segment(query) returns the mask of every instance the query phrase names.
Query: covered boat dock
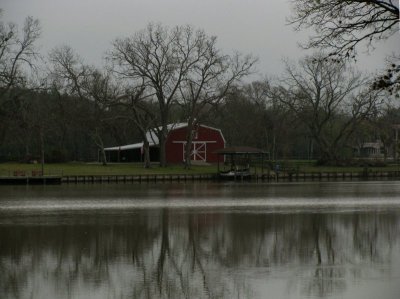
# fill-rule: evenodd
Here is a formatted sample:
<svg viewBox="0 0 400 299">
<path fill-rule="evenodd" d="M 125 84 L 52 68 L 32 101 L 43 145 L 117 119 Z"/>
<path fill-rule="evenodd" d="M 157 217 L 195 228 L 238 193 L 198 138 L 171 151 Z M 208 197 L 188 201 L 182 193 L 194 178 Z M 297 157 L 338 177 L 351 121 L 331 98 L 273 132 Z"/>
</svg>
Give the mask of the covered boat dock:
<svg viewBox="0 0 400 299">
<path fill-rule="evenodd" d="M 239 178 L 242 179 L 250 179 L 253 175 L 257 176 L 257 168 L 263 174 L 265 156 L 269 153 L 261 149 L 251 147 L 239 146 L 234 146 L 225 148 L 215 151 L 218 156 L 223 155 L 224 157 L 223 161 L 225 161 L 222 166 L 218 161 L 218 175 L 220 178 L 233 179 Z"/>
</svg>

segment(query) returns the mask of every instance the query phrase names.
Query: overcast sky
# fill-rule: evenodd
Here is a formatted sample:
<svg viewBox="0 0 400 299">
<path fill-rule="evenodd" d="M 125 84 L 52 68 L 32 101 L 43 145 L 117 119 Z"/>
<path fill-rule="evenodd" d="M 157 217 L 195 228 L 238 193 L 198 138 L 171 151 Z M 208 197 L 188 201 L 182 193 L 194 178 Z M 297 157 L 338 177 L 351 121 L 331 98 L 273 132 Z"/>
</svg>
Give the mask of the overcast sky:
<svg viewBox="0 0 400 299">
<path fill-rule="evenodd" d="M 292 26 L 287 25 L 286 19 L 291 13 L 289 0 L 0 0 L 0 6 L 3 10 L 2 20 L 15 22 L 21 27 L 26 16 L 32 16 L 40 20 L 42 28 L 42 36 L 39 42 L 42 54 L 46 55 L 51 48 L 63 45 L 69 45 L 88 63 L 100 65 L 105 52 L 111 49 L 111 43 L 115 38 L 131 36 L 135 32 L 144 28 L 150 22 L 158 22 L 170 26 L 188 24 L 203 29 L 210 35 L 216 35 L 218 39 L 218 46 L 227 53 L 237 50 L 243 53 L 250 53 L 258 57 L 260 61 L 257 68 L 261 75 L 279 75 L 283 69 L 282 58 L 296 59 L 306 54 L 298 47 L 298 43 L 306 40 L 307 32 L 295 32 Z M 373 72 L 377 69 L 381 68 L 386 54 L 390 54 L 400 47 L 400 38 L 398 34 L 369 54 L 362 54 L 358 64 L 361 69 Z"/>
</svg>

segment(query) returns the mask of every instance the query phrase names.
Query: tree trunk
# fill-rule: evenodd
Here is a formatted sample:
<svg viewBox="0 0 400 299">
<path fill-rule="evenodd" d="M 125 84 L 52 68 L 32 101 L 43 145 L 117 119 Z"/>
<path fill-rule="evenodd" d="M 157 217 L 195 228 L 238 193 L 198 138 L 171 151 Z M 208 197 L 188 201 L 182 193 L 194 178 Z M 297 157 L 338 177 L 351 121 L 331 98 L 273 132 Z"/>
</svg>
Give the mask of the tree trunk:
<svg viewBox="0 0 400 299">
<path fill-rule="evenodd" d="M 104 144 L 102 139 L 97 129 L 96 130 L 96 131 L 92 137 L 96 145 L 100 148 L 101 154 L 102 165 L 105 166 L 107 166 L 107 161 L 106 154 L 104 148 Z"/>
<path fill-rule="evenodd" d="M 160 138 L 159 139 L 159 151 L 160 167 L 165 167 L 167 166 L 166 159 L 166 138 L 162 137 Z"/>
<path fill-rule="evenodd" d="M 184 161 L 184 168 L 186 169 L 190 169 L 191 167 L 191 155 L 193 136 L 193 130 L 194 124 L 192 120 L 188 120 L 186 139 Z"/>
<path fill-rule="evenodd" d="M 149 168 L 151 167 L 150 152 L 150 144 L 147 138 L 146 134 L 148 131 L 145 126 L 141 125 L 141 124 L 138 120 L 138 118 L 136 118 L 135 121 L 135 123 L 137 127 L 139 130 L 141 137 L 143 141 L 143 146 L 142 150 L 141 155 L 143 155 L 143 167 L 145 168 Z"/>
<path fill-rule="evenodd" d="M 7 126 L 2 124 L 0 124 L 0 145 L 4 143 L 4 141 L 6 133 Z"/>
<path fill-rule="evenodd" d="M 272 152 L 272 160 L 275 161 L 276 161 L 276 140 L 275 129 L 273 132 L 273 137 Z"/>
<path fill-rule="evenodd" d="M 160 132 L 158 132 L 159 144 L 159 153 L 160 167 L 165 167 L 167 166 L 166 155 L 166 144 L 168 132 L 167 122 L 163 123 L 162 128 Z"/>
<path fill-rule="evenodd" d="M 150 168 L 150 150 L 149 143 L 145 138 L 143 142 L 143 149 L 144 161 L 143 159 L 144 164 L 144 168 Z"/>
<path fill-rule="evenodd" d="M 45 155 L 44 142 L 44 138 L 42 129 L 40 129 L 40 140 L 41 156 L 41 170 L 42 176 L 44 175 L 44 171 Z"/>
<path fill-rule="evenodd" d="M 167 166 L 166 153 L 166 143 L 169 131 L 168 124 L 169 126 L 169 108 L 170 110 L 169 104 L 164 103 L 164 98 L 162 101 L 160 100 L 162 97 L 159 98 L 160 106 L 160 114 L 161 126 L 161 130 L 158 130 L 159 146 L 160 153 L 159 159 L 160 157 L 160 167 L 165 167 Z"/>
<path fill-rule="evenodd" d="M 324 165 L 337 165 L 340 159 L 339 158 L 339 154 L 338 149 L 334 148 L 321 148 L 321 154 L 319 160 L 319 164 Z"/>
<path fill-rule="evenodd" d="M 102 165 L 105 166 L 107 166 L 107 161 L 106 154 L 104 148 L 104 146 L 101 146 L 100 150 L 101 150 L 102 161 Z"/>
</svg>

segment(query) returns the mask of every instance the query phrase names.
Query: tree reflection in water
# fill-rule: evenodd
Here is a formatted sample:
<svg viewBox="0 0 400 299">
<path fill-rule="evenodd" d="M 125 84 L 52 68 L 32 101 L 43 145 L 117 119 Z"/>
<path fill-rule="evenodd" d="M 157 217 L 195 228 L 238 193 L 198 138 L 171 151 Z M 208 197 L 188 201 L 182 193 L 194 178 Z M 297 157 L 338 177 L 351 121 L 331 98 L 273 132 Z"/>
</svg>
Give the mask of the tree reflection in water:
<svg viewBox="0 0 400 299">
<path fill-rule="evenodd" d="M 95 214 L 77 215 L 56 215 L 52 217 L 38 217 L 26 224 L 0 226 L 0 298 L 128 298 L 251 298 L 264 297 L 256 290 L 271 279 L 284 279 L 289 292 L 317 298 L 322 298 L 345 291 L 349 284 L 370 275 L 390 275 L 393 258 L 399 259 L 399 215 L 394 212 L 377 213 L 370 212 L 326 214 L 315 213 L 274 214 L 255 212 L 240 213 L 161 209 L 137 211 L 118 216 Z M 283 273 L 290 273 L 287 277 Z"/>
</svg>

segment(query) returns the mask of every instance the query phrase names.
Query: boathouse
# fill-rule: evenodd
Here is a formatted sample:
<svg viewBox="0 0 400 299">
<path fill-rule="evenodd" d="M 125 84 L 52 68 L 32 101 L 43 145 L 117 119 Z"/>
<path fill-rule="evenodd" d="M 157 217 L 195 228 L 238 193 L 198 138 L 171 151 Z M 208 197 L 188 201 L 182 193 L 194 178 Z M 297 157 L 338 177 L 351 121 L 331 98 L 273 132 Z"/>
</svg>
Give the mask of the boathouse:
<svg viewBox="0 0 400 299">
<path fill-rule="evenodd" d="M 216 163 L 220 160 L 223 161 L 223 157 L 217 155 L 215 151 L 225 147 L 225 140 L 220 129 L 200 124 L 194 128 L 191 154 L 191 160 L 199 162 Z M 184 161 L 186 141 L 187 131 L 188 127 L 187 123 L 178 123 L 168 125 L 169 132 L 167 137 L 166 146 L 166 157 L 167 163 L 180 163 Z M 143 159 L 143 142 L 138 143 L 105 148 L 106 155 L 108 162 L 141 162 Z M 152 162 L 159 162 L 159 140 L 157 136 L 154 132 L 156 130 L 147 131 L 146 137 L 150 145 L 150 158 Z"/>
</svg>

